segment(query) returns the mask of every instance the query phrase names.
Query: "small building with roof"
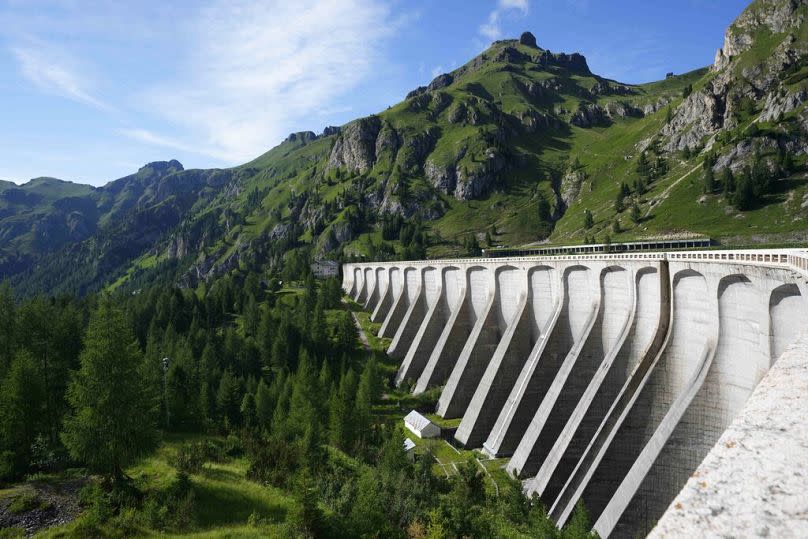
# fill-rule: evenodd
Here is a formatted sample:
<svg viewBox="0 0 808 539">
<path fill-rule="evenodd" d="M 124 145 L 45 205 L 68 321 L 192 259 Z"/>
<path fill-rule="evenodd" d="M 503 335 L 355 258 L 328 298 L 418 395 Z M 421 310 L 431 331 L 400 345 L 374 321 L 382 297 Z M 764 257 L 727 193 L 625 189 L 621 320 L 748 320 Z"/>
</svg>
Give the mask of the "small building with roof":
<svg viewBox="0 0 808 539">
<path fill-rule="evenodd" d="M 337 261 L 318 259 L 311 263 L 311 270 L 315 277 L 323 279 L 333 277 L 337 277 L 339 273 L 339 265 Z"/>
<path fill-rule="evenodd" d="M 438 426 L 417 411 L 413 410 L 404 419 L 405 427 L 414 434 L 420 438 L 434 438 L 440 436 L 441 430 Z"/>
</svg>

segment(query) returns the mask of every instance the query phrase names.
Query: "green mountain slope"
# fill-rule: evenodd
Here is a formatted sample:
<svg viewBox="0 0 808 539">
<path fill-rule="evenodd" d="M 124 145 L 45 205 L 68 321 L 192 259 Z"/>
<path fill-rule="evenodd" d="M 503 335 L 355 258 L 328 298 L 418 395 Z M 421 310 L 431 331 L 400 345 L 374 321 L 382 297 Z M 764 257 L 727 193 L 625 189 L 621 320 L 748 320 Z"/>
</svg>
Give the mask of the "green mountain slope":
<svg viewBox="0 0 808 539">
<path fill-rule="evenodd" d="M 26 291 L 88 291 L 108 284 L 133 288 L 161 278 L 194 286 L 239 266 L 252 265 L 274 270 L 305 265 L 313 257 L 343 258 L 354 254 L 376 258 L 466 255 L 475 240 L 484 247 L 631 239 L 662 236 L 707 235 L 726 245 L 797 242 L 808 240 L 808 182 L 804 171 L 808 142 L 808 38 L 806 2 L 756 0 L 734 21 L 712 66 L 649 84 L 628 85 L 596 76 L 580 54 L 553 53 L 538 46 L 532 35 L 497 42 L 467 64 L 409 93 L 404 101 L 384 111 L 319 134 L 300 132 L 251 162 L 229 170 L 183 171 L 178 163 L 144 167 L 138 174 L 50 202 L 44 194 L 38 212 L 0 205 L 0 272 Z M 88 224 L 79 233 L 41 245 L 13 222 L 23 217 L 29 228 L 55 214 L 60 224 L 78 215 Z M 88 208 L 75 210 L 63 199 L 84 201 Z M 0 185 L 0 195 L 27 189 Z M 65 203 L 71 211 L 53 208 Z"/>
</svg>

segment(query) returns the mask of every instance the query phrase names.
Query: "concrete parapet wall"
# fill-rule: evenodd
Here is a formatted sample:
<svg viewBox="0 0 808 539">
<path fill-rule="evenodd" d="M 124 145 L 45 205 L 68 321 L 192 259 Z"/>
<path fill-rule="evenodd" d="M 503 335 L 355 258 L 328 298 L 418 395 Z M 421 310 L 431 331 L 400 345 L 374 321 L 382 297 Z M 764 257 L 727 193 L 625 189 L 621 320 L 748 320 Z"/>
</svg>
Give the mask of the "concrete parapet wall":
<svg viewBox="0 0 808 539">
<path fill-rule="evenodd" d="M 540 495 L 558 524 L 565 523 L 576 503 L 582 498 L 601 536 L 630 536 L 648 532 L 744 406 L 773 363 L 808 325 L 808 256 L 800 250 L 757 250 L 594 255 L 349 264 L 343 268 L 343 288 L 383 323 L 379 335 L 393 338 L 388 353 L 402 361 L 395 382 L 411 381 L 415 393 L 443 385 L 436 412 L 445 418 L 462 418 L 455 438 L 468 447 L 482 447 L 489 455 L 511 456 L 506 469 L 525 478 L 525 491 Z"/>
<path fill-rule="evenodd" d="M 808 333 L 787 348 L 756 388 L 734 420 L 711 449 L 662 516 L 650 534 L 652 538 L 675 537 L 801 537 L 808 529 L 808 514 L 805 503 L 805 464 L 808 460 L 808 424 L 803 413 L 808 409 Z"/>
</svg>

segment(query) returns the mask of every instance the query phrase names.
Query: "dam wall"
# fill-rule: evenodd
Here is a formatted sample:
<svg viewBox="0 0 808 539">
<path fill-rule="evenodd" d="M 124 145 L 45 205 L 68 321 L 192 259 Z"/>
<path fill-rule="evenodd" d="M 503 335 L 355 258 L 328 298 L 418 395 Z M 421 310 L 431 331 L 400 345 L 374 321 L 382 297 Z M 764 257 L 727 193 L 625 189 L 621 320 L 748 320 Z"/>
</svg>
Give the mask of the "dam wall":
<svg viewBox="0 0 808 539">
<path fill-rule="evenodd" d="M 782 250 L 654 252 L 346 264 L 343 268 L 343 289 L 382 325 L 378 335 L 392 339 L 387 353 L 401 362 L 394 383 L 407 383 L 415 393 L 441 387 L 436 414 L 461 420 L 454 437 L 458 444 L 504 459 L 506 470 L 522 480 L 526 493 L 539 495 L 560 527 L 568 521 L 576 504 L 582 499 L 600 536 L 629 537 L 648 533 L 737 416 L 776 361 L 808 327 L 808 254 L 800 249 Z"/>
</svg>

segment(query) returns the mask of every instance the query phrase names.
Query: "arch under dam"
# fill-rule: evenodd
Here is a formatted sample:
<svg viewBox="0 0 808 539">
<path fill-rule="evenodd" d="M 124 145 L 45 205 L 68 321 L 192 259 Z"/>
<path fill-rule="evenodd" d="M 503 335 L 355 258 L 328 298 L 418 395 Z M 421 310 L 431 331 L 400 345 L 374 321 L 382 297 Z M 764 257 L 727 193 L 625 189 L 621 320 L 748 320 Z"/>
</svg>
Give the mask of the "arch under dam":
<svg viewBox="0 0 808 539">
<path fill-rule="evenodd" d="M 454 437 L 458 443 L 507 460 L 506 470 L 522 479 L 526 493 L 539 495 L 558 525 L 566 524 L 577 502 L 583 500 L 599 535 L 619 537 L 648 533 L 743 408 L 753 391 L 788 347 L 808 331 L 808 253 L 801 250 L 707 251 L 549 256 L 344 264 L 343 289 L 381 324 L 380 335 L 392 339 L 387 354 L 401 361 L 395 383 L 409 382 L 415 393 L 441 386 L 436 412 L 443 418 L 461 418 Z"/>
</svg>

